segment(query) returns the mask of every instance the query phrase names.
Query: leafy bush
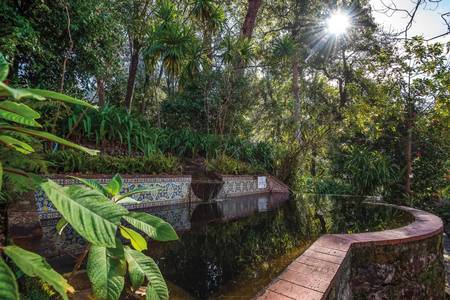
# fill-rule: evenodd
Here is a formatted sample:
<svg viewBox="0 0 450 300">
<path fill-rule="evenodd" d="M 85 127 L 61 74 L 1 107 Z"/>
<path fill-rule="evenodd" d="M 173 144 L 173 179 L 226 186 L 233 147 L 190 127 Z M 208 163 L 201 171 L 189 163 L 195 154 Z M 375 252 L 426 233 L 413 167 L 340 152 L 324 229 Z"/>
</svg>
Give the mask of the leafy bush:
<svg viewBox="0 0 450 300">
<path fill-rule="evenodd" d="M 206 160 L 206 164 L 208 171 L 212 171 L 223 174 L 235 175 L 244 174 L 259 174 L 266 173 L 266 171 L 263 167 L 246 163 L 232 158 L 224 154 L 221 154 L 215 158 Z"/>
<path fill-rule="evenodd" d="M 349 148 L 344 147 L 343 152 L 338 155 L 337 159 L 335 159 L 334 171 L 341 180 L 350 184 L 355 194 L 362 195 L 372 195 L 377 192 L 383 192 L 387 186 L 397 181 L 396 174 L 398 174 L 398 168 L 388 157 L 379 151 L 371 150 L 365 147 L 353 146 L 347 147 Z"/>
<path fill-rule="evenodd" d="M 301 176 L 296 179 L 295 185 L 295 191 L 299 194 L 308 194 L 331 195 L 349 195 L 353 193 L 353 190 L 351 185 L 342 181 L 338 179 L 323 177 L 325 178 L 317 177 Z"/>
<path fill-rule="evenodd" d="M 156 152 L 147 156 L 139 157 L 103 155 L 91 156 L 71 150 L 65 150 L 47 154 L 47 158 L 51 163 L 49 171 L 59 173 L 88 173 L 111 174 L 121 173 L 124 174 L 159 174 L 163 173 L 170 174 L 175 174 L 181 172 L 181 167 L 179 159 L 171 155 L 165 155 L 159 152 Z"/>
<path fill-rule="evenodd" d="M 64 118 L 58 126 L 59 134 L 65 136 L 69 135 L 72 140 L 84 144 L 89 144 L 93 143 L 107 152 L 124 152 L 130 154 L 138 153 L 147 156 L 158 152 L 183 157 L 191 157 L 202 156 L 208 158 L 214 158 L 223 153 L 233 158 L 248 163 L 262 165 L 266 170 L 271 171 L 274 158 L 272 147 L 266 143 L 254 143 L 238 137 L 199 133 L 187 128 L 180 129 L 156 128 L 146 119 L 129 113 L 123 109 L 111 105 L 107 105 L 98 111 L 88 111 L 76 106 L 71 113 Z"/>
</svg>

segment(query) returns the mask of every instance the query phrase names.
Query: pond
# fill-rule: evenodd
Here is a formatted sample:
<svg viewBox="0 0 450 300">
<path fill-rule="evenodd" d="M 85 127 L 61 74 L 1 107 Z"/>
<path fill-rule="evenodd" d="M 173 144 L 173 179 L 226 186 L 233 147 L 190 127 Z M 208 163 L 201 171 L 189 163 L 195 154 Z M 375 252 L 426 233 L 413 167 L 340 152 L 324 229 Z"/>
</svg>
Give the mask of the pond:
<svg viewBox="0 0 450 300">
<path fill-rule="evenodd" d="M 164 211 L 160 210 L 150 212 L 161 216 L 173 223 L 180 233 L 180 241 L 162 244 L 154 243 L 149 254 L 157 259 L 164 275 L 171 283 L 172 299 L 215 299 L 228 298 L 251 299 L 314 241 L 320 235 L 326 233 L 352 233 L 384 230 L 404 226 L 413 221 L 409 214 L 389 207 L 363 203 L 367 199 L 362 197 L 304 195 L 296 197 L 288 197 L 284 194 L 262 194 L 250 196 L 223 199 L 210 203 L 205 203 L 193 208 L 186 205 Z"/>
</svg>

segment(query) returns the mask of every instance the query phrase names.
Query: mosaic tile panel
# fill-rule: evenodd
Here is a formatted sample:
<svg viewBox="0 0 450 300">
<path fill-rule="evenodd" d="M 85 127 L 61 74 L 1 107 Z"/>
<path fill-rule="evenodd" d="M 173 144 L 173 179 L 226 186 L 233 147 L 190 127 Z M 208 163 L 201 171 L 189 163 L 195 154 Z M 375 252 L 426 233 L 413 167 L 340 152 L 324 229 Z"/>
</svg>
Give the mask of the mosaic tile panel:
<svg viewBox="0 0 450 300">
<path fill-rule="evenodd" d="M 152 206 L 158 206 L 176 203 L 181 203 L 187 201 L 189 197 L 191 177 L 153 178 L 139 177 L 141 178 L 124 178 L 123 183 L 122 194 L 137 188 L 157 188 L 156 191 L 134 195 L 131 197 L 140 203 L 124 205 L 130 209 L 135 209 L 144 208 Z M 35 194 L 37 209 L 40 219 L 56 218 L 60 216 L 53 205 L 42 190 L 38 190 Z M 59 184 L 65 186 L 74 184 L 78 184 L 78 181 L 71 179 L 67 179 L 57 178 L 59 179 L 52 179 Z M 109 178 L 96 179 L 102 184 L 106 184 L 109 180 Z"/>
<path fill-rule="evenodd" d="M 227 196 L 231 196 L 244 195 L 258 193 L 266 192 L 267 190 L 266 188 L 262 189 L 258 187 L 258 181 L 257 177 L 249 176 L 224 176 L 223 178 L 224 184 L 221 191 L 219 193 L 219 197 Z"/>
</svg>

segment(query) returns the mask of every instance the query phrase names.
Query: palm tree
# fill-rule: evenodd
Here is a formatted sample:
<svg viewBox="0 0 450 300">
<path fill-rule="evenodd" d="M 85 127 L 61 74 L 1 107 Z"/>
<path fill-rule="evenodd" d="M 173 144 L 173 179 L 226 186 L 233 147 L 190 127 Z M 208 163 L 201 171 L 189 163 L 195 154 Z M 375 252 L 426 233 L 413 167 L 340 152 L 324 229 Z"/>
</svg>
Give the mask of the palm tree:
<svg viewBox="0 0 450 300">
<path fill-rule="evenodd" d="M 217 4 L 215 0 L 194 0 L 193 7 L 191 11 L 191 14 L 203 29 L 203 49 L 207 54 L 208 59 L 212 62 L 213 56 L 213 50 L 211 46 L 212 42 L 212 35 L 220 29 L 224 21 L 224 13 L 221 7 Z"/>
<path fill-rule="evenodd" d="M 157 16 L 162 20 L 152 30 L 147 41 L 147 47 L 143 50 L 144 60 L 149 71 L 153 71 L 158 64 L 161 64 L 161 71 L 164 69 L 168 79 L 168 87 L 169 93 L 174 93 L 175 89 L 175 80 L 182 72 L 190 55 L 192 46 L 194 42 L 195 37 L 189 28 L 180 21 L 175 8 L 172 3 L 168 1 L 163 1 L 158 11 Z"/>
</svg>

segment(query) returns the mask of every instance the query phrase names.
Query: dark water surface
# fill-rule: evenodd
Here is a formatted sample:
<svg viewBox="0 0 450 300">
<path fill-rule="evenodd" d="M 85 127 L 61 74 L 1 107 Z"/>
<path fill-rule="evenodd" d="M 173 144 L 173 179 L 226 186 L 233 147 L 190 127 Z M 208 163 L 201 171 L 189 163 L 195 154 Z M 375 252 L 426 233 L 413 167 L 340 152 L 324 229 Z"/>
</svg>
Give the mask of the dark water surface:
<svg viewBox="0 0 450 300">
<path fill-rule="evenodd" d="M 180 241 L 168 243 L 155 243 L 151 249 L 150 254 L 157 259 L 164 275 L 171 283 L 171 299 L 251 299 L 314 241 L 322 233 L 352 233 L 383 230 L 404 226 L 412 221 L 412 217 L 407 213 L 388 207 L 361 203 L 367 198 L 307 195 L 299 197 L 289 197 L 285 194 L 261 194 L 249 196 L 219 199 L 211 203 L 203 203 L 195 207 L 188 204 L 156 209 L 149 212 L 160 216 L 173 224 L 180 233 Z"/>
</svg>

